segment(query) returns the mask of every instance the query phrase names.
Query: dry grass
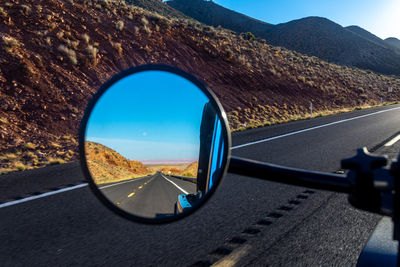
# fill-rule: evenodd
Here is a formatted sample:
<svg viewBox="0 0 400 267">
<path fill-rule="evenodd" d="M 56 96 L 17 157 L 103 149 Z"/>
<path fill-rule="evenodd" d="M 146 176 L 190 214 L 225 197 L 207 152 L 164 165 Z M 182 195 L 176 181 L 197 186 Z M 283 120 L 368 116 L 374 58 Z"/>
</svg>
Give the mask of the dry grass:
<svg viewBox="0 0 400 267">
<path fill-rule="evenodd" d="M 34 144 L 30 142 L 29 141 L 28 143 L 24 144 L 23 148 L 24 146 L 24 149 L 30 150 L 33 150 L 37 148 L 37 145 Z"/>
<path fill-rule="evenodd" d="M 56 158 L 50 157 L 49 159 L 48 157 L 47 164 L 50 165 L 54 165 L 63 164 L 67 162 L 64 159 L 60 158 Z"/>
<path fill-rule="evenodd" d="M 264 108 L 264 113 L 259 111 L 260 109 L 253 110 L 249 109 L 241 110 L 236 110 L 232 111 L 227 114 L 230 127 L 232 132 L 263 127 L 295 121 L 327 116 L 332 115 L 375 107 L 382 106 L 390 105 L 400 103 L 397 101 L 382 104 L 377 105 L 371 105 L 367 104 L 350 108 L 340 108 L 328 110 L 314 110 L 312 115 L 308 112 L 302 112 L 298 114 L 290 114 L 290 110 L 281 110 L 277 112 L 278 108 L 272 107 Z M 270 110 L 273 112 L 265 112 L 265 110 Z"/>
</svg>

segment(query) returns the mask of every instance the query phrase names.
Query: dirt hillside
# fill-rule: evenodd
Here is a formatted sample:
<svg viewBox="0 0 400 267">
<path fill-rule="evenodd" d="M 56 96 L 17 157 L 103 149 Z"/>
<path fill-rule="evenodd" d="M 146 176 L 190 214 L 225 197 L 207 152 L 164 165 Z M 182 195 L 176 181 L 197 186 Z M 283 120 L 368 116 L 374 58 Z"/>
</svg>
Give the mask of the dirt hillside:
<svg viewBox="0 0 400 267">
<path fill-rule="evenodd" d="M 9 0 L 0 2 L 0 172 L 20 170 L 73 160 L 77 158 L 77 136 L 79 124 L 85 107 L 92 94 L 111 76 L 129 67 L 149 63 L 163 63 L 176 66 L 195 75 L 213 90 L 221 101 L 228 114 L 232 129 L 251 127 L 305 117 L 308 113 L 309 101 L 313 102 L 315 114 L 366 105 L 375 105 L 383 101 L 390 101 L 399 99 L 400 77 L 378 75 L 373 73 L 327 63 L 318 59 L 267 44 L 250 36 L 237 35 L 227 30 L 207 26 L 193 20 L 162 16 L 137 7 L 111 1 L 89 0 Z"/>
</svg>

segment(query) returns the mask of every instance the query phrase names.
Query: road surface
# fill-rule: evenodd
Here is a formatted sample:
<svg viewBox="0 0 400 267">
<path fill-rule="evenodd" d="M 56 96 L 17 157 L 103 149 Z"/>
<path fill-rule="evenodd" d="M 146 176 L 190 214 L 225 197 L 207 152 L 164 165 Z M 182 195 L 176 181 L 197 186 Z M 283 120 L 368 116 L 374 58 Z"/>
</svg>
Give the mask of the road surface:
<svg viewBox="0 0 400 267">
<path fill-rule="evenodd" d="M 349 266 L 354 265 L 361 250 L 381 217 L 353 209 L 349 206 L 345 195 L 267 182 L 242 176 L 228 174 L 215 194 L 206 205 L 194 214 L 178 222 L 159 226 L 132 223 L 113 214 L 96 199 L 85 184 L 78 163 L 68 164 L 1 176 L 0 183 L 0 226 L 0 261 L 2 266 L 69 266 L 73 265 L 98 266 L 122 265 L 127 266 L 207 266 L 213 264 L 235 263 L 239 266 L 245 265 L 296 266 Z M 295 122 L 241 132 L 233 134 L 233 155 L 296 167 L 330 172 L 338 170 L 340 159 L 354 155 L 357 148 L 364 146 L 375 150 L 400 132 L 400 105 L 384 107 Z"/>
</svg>

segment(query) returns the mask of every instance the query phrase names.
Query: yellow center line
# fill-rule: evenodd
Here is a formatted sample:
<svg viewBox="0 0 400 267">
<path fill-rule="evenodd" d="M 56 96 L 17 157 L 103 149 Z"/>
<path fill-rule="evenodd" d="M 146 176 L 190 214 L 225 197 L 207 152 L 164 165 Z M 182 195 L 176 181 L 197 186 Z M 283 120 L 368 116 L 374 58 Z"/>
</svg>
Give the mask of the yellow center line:
<svg viewBox="0 0 400 267">
<path fill-rule="evenodd" d="M 145 185 L 154 179 L 153 177 L 152 179 L 151 179 L 138 187 L 138 189 L 144 188 L 142 187 Z M 134 194 L 135 196 L 136 190 L 133 191 L 133 192 L 128 195 L 128 198 L 132 197 Z M 119 203 L 116 204 L 119 205 Z"/>
</svg>

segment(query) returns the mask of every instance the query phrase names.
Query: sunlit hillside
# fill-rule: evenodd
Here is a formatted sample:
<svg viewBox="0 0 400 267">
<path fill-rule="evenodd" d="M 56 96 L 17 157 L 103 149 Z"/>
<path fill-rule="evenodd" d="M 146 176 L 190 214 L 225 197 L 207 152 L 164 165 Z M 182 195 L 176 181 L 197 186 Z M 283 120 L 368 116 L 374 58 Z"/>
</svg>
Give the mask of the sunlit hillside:
<svg viewBox="0 0 400 267">
<path fill-rule="evenodd" d="M 309 113 L 309 105 L 312 100 L 315 115 L 360 107 L 398 100 L 400 95 L 400 79 L 396 76 L 386 76 L 367 71 L 337 65 L 282 48 L 269 45 L 251 35 L 241 35 L 232 31 L 205 25 L 195 20 L 175 17 L 172 13 L 165 16 L 119 1 L 81 0 L 72 1 L 48 0 L 9 0 L 0 2 L 0 172 L 21 170 L 77 160 L 77 138 L 80 121 L 89 99 L 103 83 L 115 74 L 130 67 L 150 63 L 163 63 L 178 67 L 193 74 L 206 84 L 217 95 L 226 111 L 232 130 L 265 125 L 307 117 Z"/>
<path fill-rule="evenodd" d="M 86 159 L 91 175 L 96 183 L 101 184 L 115 182 L 148 175 L 152 172 L 141 163 L 137 161 L 128 160 L 117 152 L 105 146 L 98 143 L 86 141 L 85 144 Z"/>
</svg>

